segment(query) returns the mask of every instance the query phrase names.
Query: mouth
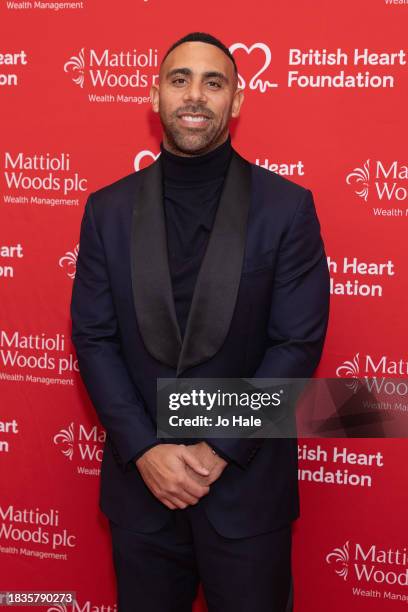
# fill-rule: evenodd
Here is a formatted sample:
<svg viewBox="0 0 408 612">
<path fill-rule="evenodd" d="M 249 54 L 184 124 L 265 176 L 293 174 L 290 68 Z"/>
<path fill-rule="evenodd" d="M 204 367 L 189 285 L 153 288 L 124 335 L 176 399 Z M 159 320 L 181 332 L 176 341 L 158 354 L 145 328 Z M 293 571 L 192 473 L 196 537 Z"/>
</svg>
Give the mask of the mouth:
<svg viewBox="0 0 408 612">
<path fill-rule="evenodd" d="M 204 127 L 210 120 L 208 116 L 202 114 L 184 113 L 178 116 L 178 117 L 182 124 L 186 126 L 195 128 Z"/>
</svg>

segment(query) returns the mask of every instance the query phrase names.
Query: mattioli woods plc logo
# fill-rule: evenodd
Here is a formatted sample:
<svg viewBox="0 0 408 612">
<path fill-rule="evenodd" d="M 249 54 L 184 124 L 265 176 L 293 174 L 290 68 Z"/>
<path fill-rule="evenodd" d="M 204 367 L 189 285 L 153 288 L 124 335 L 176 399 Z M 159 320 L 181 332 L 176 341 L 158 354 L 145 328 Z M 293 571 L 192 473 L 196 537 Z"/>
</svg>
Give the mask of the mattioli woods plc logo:
<svg viewBox="0 0 408 612">
<path fill-rule="evenodd" d="M 353 359 L 344 361 L 341 366 L 336 369 L 336 377 L 351 378 L 350 382 L 346 382 L 346 386 L 353 390 L 354 394 L 358 390 L 359 384 L 358 380 L 360 373 L 360 360 L 359 353 L 356 353 Z"/>
<path fill-rule="evenodd" d="M 353 168 L 355 169 L 347 175 L 346 180 L 347 184 L 352 185 L 354 189 L 355 194 L 367 203 L 370 185 L 370 160 L 368 159 L 362 167 Z"/>
<path fill-rule="evenodd" d="M 408 555 L 407 548 L 382 548 L 374 544 L 363 545 L 357 542 L 353 544 L 348 539 L 343 546 L 335 548 L 326 555 L 325 561 L 343 581 L 355 583 L 352 588 L 353 595 L 357 596 L 378 598 L 393 601 L 401 601 L 408 602 L 408 595 L 405 591 L 408 584 Z M 390 587 L 399 591 L 390 590 Z"/>
<path fill-rule="evenodd" d="M 67 459 L 75 465 L 77 473 L 90 476 L 98 476 L 100 472 L 99 466 L 102 461 L 103 453 L 103 445 L 106 439 L 106 434 L 105 430 L 97 426 L 87 426 L 81 423 L 77 426 L 72 421 L 68 426 L 59 430 L 53 437 L 53 442 Z"/>
<path fill-rule="evenodd" d="M 238 51 L 244 51 L 248 56 L 255 52 L 254 54 L 258 59 L 255 71 L 247 82 L 245 78 L 239 73 L 239 87 L 243 89 L 258 90 L 262 93 L 267 92 L 270 88 L 274 88 L 278 87 L 278 83 L 268 80 L 265 77 L 272 60 L 272 54 L 268 45 L 262 42 L 257 42 L 249 46 L 240 42 L 232 44 L 229 48 L 230 52 L 234 55 Z M 246 63 L 242 56 L 240 58 L 239 65 Z"/>
<path fill-rule="evenodd" d="M 67 251 L 59 260 L 59 265 L 65 272 L 67 276 L 71 279 L 75 279 L 77 260 L 79 252 L 79 242 L 72 251 Z"/>
<path fill-rule="evenodd" d="M 126 102 L 141 103 L 150 101 L 149 91 L 151 86 L 156 80 L 158 76 L 158 49 L 152 48 L 141 50 L 136 49 L 128 50 L 95 49 L 82 47 L 64 63 L 64 72 L 68 74 L 74 84 L 80 88 L 88 91 L 88 99 L 92 102 Z M 133 95 L 124 95 L 124 90 Z M 136 90 L 142 90 L 143 96 Z M 99 95 L 92 93 L 95 89 Z"/>
<path fill-rule="evenodd" d="M 336 548 L 330 553 L 326 557 L 326 563 L 332 564 L 333 562 L 335 572 L 345 580 L 346 580 L 349 572 L 349 563 L 350 559 L 349 550 L 349 541 L 347 541 L 342 548 Z"/>
<path fill-rule="evenodd" d="M 365 203 L 376 204 L 371 210 L 375 216 L 391 216 L 404 217 L 408 216 L 408 181 L 408 165 L 403 164 L 396 160 L 385 162 L 378 160 L 367 159 L 360 166 L 356 167 L 346 175 L 346 183 L 352 187 L 356 196 Z M 376 205 L 380 202 L 380 206 Z"/>
<path fill-rule="evenodd" d="M 342 378 L 351 379 L 346 384 L 354 393 L 358 390 L 361 379 L 365 377 L 365 384 L 369 391 L 374 391 L 377 393 L 384 393 L 387 395 L 396 395 L 403 394 L 402 389 L 406 387 L 405 381 L 402 381 L 401 386 L 387 379 L 394 377 L 396 378 L 408 376 L 408 360 L 403 358 L 395 359 L 390 359 L 387 355 L 375 356 L 368 354 L 362 355 L 358 352 L 350 359 L 344 361 L 336 370 L 336 376 Z M 373 376 L 373 380 L 368 379 Z"/>
</svg>

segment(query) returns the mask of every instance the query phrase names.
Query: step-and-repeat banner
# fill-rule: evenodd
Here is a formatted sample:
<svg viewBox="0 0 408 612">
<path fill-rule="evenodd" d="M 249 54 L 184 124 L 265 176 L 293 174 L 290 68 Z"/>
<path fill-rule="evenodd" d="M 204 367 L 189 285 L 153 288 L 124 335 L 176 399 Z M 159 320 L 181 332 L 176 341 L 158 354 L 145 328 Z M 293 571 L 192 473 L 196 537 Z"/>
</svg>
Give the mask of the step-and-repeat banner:
<svg viewBox="0 0 408 612">
<path fill-rule="evenodd" d="M 230 3 L 146 0 L 51 2 L 1 0 L 0 15 L 0 385 L 0 590 L 76 590 L 75 611 L 115 611 L 115 588 L 108 525 L 98 506 L 100 463 L 105 435 L 84 389 L 70 335 L 69 305 L 77 258 L 80 222 L 88 193 L 151 163 L 159 152 L 160 124 L 149 108 L 149 87 L 157 77 L 160 59 L 169 45 L 188 31 L 205 30 L 224 40 L 236 57 L 245 94 L 242 116 L 233 128 L 233 145 L 249 160 L 313 190 L 331 271 L 331 311 L 328 335 L 318 377 L 408 376 L 407 272 L 408 166 L 407 152 L 408 0 L 361 0 Z M 408 599 L 408 546 L 406 523 L 408 499 L 407 440 L 353 439 L 300 439 L 301 517 L 294 529 L 295 612 L 406 610 Z M 408 411 L 408 402 L 402 393 L 401 401 L 376 407 L 383 411 Z M 196 612 L 206 609 L 201 598 L 197 599 Z"/>
</svg>

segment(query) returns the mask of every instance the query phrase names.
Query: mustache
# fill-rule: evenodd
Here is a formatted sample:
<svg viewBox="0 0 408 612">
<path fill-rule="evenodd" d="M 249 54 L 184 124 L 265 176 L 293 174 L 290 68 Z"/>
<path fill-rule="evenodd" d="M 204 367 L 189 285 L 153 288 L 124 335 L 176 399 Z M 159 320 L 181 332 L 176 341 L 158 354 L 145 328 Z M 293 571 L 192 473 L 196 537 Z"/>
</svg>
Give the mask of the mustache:
<svg viewBox="0 0 408 612">
<path fill-rule="evenodd" d="M 191 105 L 177 109 L 175 113 L 176 117 L 186 113 L 195 114 L 199 114 L 203 115 L 208 118 L 213 118 L 214 114 L 207 108 L 203 107 L 199 105 Z"/>
</svg>

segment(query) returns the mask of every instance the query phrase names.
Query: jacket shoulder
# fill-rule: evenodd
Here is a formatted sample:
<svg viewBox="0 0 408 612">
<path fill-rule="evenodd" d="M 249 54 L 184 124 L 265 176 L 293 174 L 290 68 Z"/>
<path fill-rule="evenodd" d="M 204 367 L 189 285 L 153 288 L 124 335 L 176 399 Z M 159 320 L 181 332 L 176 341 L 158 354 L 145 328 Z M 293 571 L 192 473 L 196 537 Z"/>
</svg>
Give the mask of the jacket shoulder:
<svg viewBox="0 0 408 612">
<path fill-rule="evenodd" d="M 92 200 L 92 206 L 94 213 L 101 221 L 110 219 L 114 216 L 123 213 L 127 214 L 132 208 L 139 188 L 140 182 L 147 168 L 133 172 L 123 177 L 90 193 L 88 200 Z"/>
<path fill-rule="evenodd" d="M 251 210 L 253 215 L 265 221 L 273 219 L 275 224 L 279 218 L 284 224 L 288 223 L 290 224 L 303 201 L 313 201 L 313 197 L 310 190 L 274 172 L 251 163 L 252 181 L 252 199 Z"/>
<path fill-rule="evenodd" d="M 277 173 L 252 163 L 251 162 L 251 167 L 254 186 L 268 193 L 277 194 L 290 198 L 293 198 L 297 201 L 305 195 L 305 193 L 308 189 L 293 181 Z"/>
<path fill-rule="evenodd" d="M 115 202 L 131 193 L 133 193 L 138 184 L 140 178 L 139 176 L 142 171 L 138 172 L 133 172 L 117 180 L 94 191 L 90 195 L 95 203 L 106 201 Z"/>
</svg>

